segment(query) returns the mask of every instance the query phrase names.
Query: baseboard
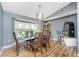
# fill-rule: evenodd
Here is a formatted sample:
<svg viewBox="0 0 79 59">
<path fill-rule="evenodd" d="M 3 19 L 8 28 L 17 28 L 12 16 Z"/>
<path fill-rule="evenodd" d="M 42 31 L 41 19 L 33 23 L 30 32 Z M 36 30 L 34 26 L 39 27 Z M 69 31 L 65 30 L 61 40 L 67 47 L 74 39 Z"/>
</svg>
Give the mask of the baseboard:
<svg viewBox="0 0 79 59">
<path fill-rule="evenodd" d="M 12 45 L 4 46 L 3 49 L 10 48 L 16 45 L 15 44 L 15 43 L 10 44 Z"/>
<path fill-rule="evenodd" d="M 0 54 L 1 57 L 2 53 L 4 50 L 12 47 L 15 46 L 15 43 L 10 44 L 12 45 L 5 46 L 1 49 Z"/>
</svg>

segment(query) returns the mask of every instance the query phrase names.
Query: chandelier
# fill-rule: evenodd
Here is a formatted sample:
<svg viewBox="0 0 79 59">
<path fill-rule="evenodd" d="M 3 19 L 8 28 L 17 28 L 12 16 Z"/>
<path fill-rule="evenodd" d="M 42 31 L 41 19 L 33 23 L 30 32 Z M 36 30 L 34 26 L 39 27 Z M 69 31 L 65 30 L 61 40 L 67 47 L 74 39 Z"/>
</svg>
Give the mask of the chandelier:
<svg viewBox="0 0 79 59">
<path fill-rule="evenodd" d="M 39 11 L 36 15 L 37 20 L 39 21 L 43 20 L 44 15 L 43 14 L 41 11 L 41 5 L 38 5 L 39 9 Z"/>
</svg>

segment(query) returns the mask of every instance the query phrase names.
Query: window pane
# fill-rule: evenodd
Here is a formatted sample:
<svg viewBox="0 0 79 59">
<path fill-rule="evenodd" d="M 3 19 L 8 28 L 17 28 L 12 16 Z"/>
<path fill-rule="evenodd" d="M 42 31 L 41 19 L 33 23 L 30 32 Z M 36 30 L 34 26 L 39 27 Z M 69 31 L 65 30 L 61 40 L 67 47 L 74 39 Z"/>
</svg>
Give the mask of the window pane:
<svg viewBox="0 0 79 59">
<path fill-rule="evenodd" d="M 37 24 L 32 23 L 28 23 L 24 22 L 15 21 L 15 30 L 18 38 L 23 39 L 23 38 L 32 37 L 35 32 L 37 29 Z"/>
</svg>

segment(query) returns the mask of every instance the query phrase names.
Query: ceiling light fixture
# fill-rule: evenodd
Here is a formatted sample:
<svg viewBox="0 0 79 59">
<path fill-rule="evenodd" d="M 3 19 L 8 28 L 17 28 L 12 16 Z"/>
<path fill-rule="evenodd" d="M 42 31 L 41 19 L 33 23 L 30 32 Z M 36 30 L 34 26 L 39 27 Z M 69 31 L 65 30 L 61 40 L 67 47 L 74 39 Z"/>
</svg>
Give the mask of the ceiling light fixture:
<svg viewBox="0 0 79 59">
<path fill-rule="evenodd" d="M 36 15 L 36 17 L 39 21 L 43 20 L 44 15 L 43 14 L 41 11 L 41 5 L 38 5 L 39 9 L 39 11 Z"/>
</svg>

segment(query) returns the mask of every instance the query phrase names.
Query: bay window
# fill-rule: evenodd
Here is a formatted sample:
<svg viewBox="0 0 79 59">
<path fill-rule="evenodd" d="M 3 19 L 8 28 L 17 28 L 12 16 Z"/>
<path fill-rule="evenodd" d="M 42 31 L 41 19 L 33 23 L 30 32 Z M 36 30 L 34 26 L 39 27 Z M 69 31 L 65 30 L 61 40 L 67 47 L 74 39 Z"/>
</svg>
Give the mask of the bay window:
<svg viewBox="0 0 79 59">
<path fill-rule="evenodd" d="M 25 22 L 15 21 L 15 30 L 16 34 L 19 39 L 23 40 L 24 38 L 33 37 L 35 32 L 37 31 L 37 24 L 35 23 L 31 23 Z"/>
</svg>

